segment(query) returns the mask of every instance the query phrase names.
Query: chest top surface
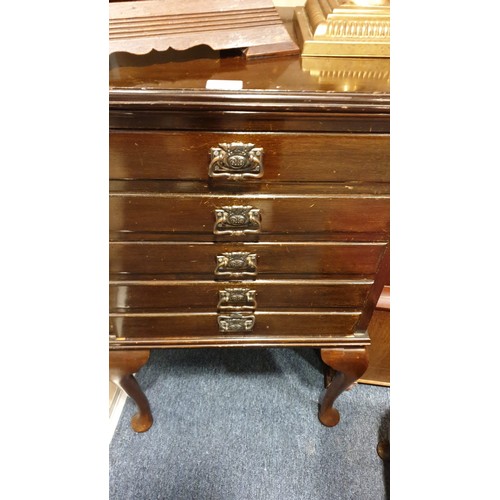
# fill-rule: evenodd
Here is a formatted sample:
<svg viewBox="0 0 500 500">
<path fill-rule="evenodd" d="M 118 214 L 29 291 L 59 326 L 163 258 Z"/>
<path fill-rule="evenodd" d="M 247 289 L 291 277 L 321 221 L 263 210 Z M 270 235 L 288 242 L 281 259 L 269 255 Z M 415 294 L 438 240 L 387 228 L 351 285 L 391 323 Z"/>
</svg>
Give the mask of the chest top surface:
<svg viewBox="0 0 500 500">
<path fill-rule="evenodd" d="M 390 76 L 389 59 L 347 58 L 307 58 L 299 56 L 276 57 L 248 60 L 238 51 L 214 51 L 204 45 L 180 52 L 176 51 L 154 52 L 141 56 L 124 53 L 115 53 L 110 56 L 109 84 L 110 88 L 110 128 L 153 128 L 204 129 L 244 128 L 263 131 L 288 130 L 353 131 L 379 133 L 389 133 L 389 82 Z M 241 88 L 233 90 L 223 85 L 215 88 L 207 88 L 207 82 L 215 80 L 237 82 Z M 210 112 L 214 119 L 204 124 L 196 124 L 194 114 Z M 291 11 L 281 10 L 289 30 L 293 34 Z M 193 115 L 189 121 L 178 119 L 181 112 Z M 155 115 L 156 112 L 171 113 L 167 121 Z M 238 120 L 234 113 L 246 113 L 245 121 Z M 260 120 L 251 120 L 251 114 L 261 116 Z M 221 113 L 225 115 L 224 123 L 218 122 Z M 318 123 L 319 116 L 325 119 L 325 123 Z M 153 115 L 146 121 L 146 113 Z"/>
</svg>

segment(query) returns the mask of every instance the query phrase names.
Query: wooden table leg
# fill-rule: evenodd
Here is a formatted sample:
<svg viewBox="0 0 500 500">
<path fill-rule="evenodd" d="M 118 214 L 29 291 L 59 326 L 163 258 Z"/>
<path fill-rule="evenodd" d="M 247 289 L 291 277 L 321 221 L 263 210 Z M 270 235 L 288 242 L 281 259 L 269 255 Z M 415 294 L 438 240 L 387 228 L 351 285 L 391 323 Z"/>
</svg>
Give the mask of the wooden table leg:
<svg viewBox="0 0 500 500">
<path fill-rule="evenodd" d="M 111 381 L 123 390 L 136 404 L 138 411 L 131 419 L 131 425 L 134 431 L 139 432 L 145 432 L 151 427 L 153 420 L 148 400 L 139 385 L 133 374 L 135 373 L 148 361 L 150 354 L 150 350 L 144 350 L 136 351 L 132 350 L 120 351 L 113 350 L 109 352 L 109 376 Z"/>
<path fill-rule="evenodd" d="M 333 405 L 338 396 L 360 378 L 366 370 L 368 366 L 368 357 L 366 348 L 354 348 L 350 349 L 346 348 L 332 349 L 323 348 L 321 351 L 321 357 L 324 363 L 335 371 L 334 372 L 332 379 L 328 386 L 320 403 L 319 419 L 324 425 L 329 427 L 337 425 L 340 419 L 339 412 Z"/>
</svg>

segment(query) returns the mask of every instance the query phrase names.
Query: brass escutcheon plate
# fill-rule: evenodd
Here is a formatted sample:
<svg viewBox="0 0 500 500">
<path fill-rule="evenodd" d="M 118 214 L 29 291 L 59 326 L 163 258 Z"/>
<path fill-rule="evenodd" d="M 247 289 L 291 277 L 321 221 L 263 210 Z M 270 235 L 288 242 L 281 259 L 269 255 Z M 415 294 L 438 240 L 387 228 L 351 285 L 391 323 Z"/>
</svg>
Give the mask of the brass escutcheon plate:
<svg viewBox="0 0 500 500">
<path fill-rule="evenodd" d="M 217 278 L 235 279 L 248 278 L 255 278 L 257 275 L 257 254 L 248 252 L 227 252 L 216 256 L 217 264 L 214 273 Z"/>
<path fill-rule="evenodd" d="M 217 319 L 219 327 L 219 331 L 223 333 L 232 333 L 251 332 L 255 324 L 255 316 L 251 314 L 232 313 L 227 315 L 219 315 Z"/>
<path fill-rule="evenodd" d="M 239 180 L 247 178 L 261 178 L 263 175 L 263 148 L 256 147 L 252 143 L 234 142 L 232 143 L 219 143 L 218 147 L 212 147 L 209 154 L 210 160 L 208 175 L 213 178 L 224 178 L 232 180 Z"/>
<path fill-rule="evenodd" d="M 256 234 L 260 233 L 261 227 L 261 221 L 260 210 L 250 206 L 234 205 L 236 206 L 226 206 L 215 209 L 215 223 L 213 232 L 217 235 L 223 235 L 240 236 L 248 234 Z"/>
<path fill-rule="evenodd" d="M 256 297 L 256 291 L 246 288 L 228 288 L 219 291 L 219 301 L 217 307 L 218 310 L 236 309 L 241 310 L 247 309 L 248 310 L 255 310 L 257 306 Z"/>
</svg>

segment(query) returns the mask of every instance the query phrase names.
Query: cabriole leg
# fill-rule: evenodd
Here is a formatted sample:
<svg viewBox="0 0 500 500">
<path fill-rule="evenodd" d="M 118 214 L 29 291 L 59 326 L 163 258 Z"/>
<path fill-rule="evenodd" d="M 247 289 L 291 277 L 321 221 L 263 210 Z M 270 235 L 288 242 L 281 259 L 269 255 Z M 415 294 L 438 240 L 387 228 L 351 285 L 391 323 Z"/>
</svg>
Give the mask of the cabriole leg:
<svg viewBox="0 0 500 500">
<path fill-rule="evenodd" d="M 145 432 L 151 427 L 153 420 L 148 400 L 139 385 L 133 374 L 137 372 L 148 360 L 151 352 L 148 350 L 132 351 L 109 351 L 109 376 L 111 381 L 123 390 L 136 404 L 138 411 L 131 419 L 131 425 L 134 431 L 139 432 Z"/>
<path fill-rule="evenodd" d="M 319 418 L 324 425 L 329 427 L 337 425 L 340 419 L 339 411 L 333 406 L 335 401 L 340 394 L 358 380 L 366 370 L 368 366 L 368 356 L 365 348 L 357 348 L 349 349 L 345 348 L 335 349 L 327 349 L 321 349 L 321 357 L 324 363 L 335 371 L 334 372 L 332 379 L 328 386 L 320 403 Z"/>
</svg>

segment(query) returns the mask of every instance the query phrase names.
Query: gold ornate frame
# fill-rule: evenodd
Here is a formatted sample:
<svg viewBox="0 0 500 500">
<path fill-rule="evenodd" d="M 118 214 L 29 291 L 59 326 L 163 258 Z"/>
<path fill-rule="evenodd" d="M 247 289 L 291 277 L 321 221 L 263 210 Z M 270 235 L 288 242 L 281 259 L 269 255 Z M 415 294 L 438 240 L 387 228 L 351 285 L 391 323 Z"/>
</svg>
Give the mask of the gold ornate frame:
<svg viewBox="0 0 500 500">
<path fill-rule="evenodd" d="M 302 55 L 315 57 L 330 56 L 353 57 L 369 57 L 390 58 L 390 0 L 307 0 L 305 6 L 295 9 L 295 26 L 298 39 L 302 49 Z"/>
</svg>

